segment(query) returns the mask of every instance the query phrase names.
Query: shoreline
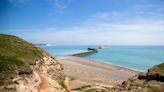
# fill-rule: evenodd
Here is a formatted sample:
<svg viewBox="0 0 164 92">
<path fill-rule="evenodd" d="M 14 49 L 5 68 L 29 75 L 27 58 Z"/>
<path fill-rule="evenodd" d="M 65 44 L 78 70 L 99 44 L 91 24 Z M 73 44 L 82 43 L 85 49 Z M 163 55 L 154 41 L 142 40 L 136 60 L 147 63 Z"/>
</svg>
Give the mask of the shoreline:
<svg viewBox="0 0 164 92">
<path fill-rule="evenodd" d="M 57 57 L 56 58 L 68 56 L 73 56 L 82 58 L 87 59 L 89 60 L 98 62 L 107 64 L 112 65 L 117 67 L 122 68 L 129 70 L 132 70 L 138 72 L 146 72 L 146 71 L 138 69 L 136 69 L 128 67 L 123 66 L 116 64 L 111 63 L 107 61 L 97 60 L 85 58 L 83 57 L 97 53 L 93 51 L 83 51 L 85 52 L 73 53 L 75 54 L 64 55 Z"/>
<path fill-rule="evenodd" d="M 147 71 L 137 69 L 126 67 L 119 65 L 107 62 L 102 61 L 103 63 L 110 64 L 114 66 L 115 66 L 129 70 L 135 71 L 138 72 L 145 72 Z M 99 62 L 99 61 L 98 60 L 98 62 Z"/>
<path fill-rule="evenodd" d="M 102 86 L 111 87 L 120 84 L 124 81 L 133 76 L 139 73 L 141 71 L 137 71 L 123 67 L 118 66 L 111 64 L 97 61 L 93 60 L 91 60 L 79 57 L 71 56 L 63 56 L 56 58 L 56 59 L 62 62 L 60 63 L 63 64 L 64 68 L 64 71 L 66 75 L 71 77 L 74 80 L 71 80 L 71 83 L 73 87 L 73 89 L 81 87 L 87 85 L 98 85 Z"/>
<path fill-rule="evenodd" d="M 78 57 L 81 58 L 86 59 L 92 61 L 98 62 L 111 65 L 119 68 L 124 68 L 125 69 L 134 71 L 139 72 L 146 72 L 146 71 L 132 68 L 128 67 L 126 67 L 116 64 L 111 63 L 106 61 L 96 60 L 86 58 L 82 57 Z M 55 58 L 65 57 L 69 56 L 73 56 L 74 54 L 70 55 L 65 55 L 57 57 Z M 83 52 L 81 53 L 85 53 L 87 52 Z M 74 56 L 77 57 L 79 56 Z M 77 54 L 79 54 L 78 52 Z"/>
<path fill-rule="evenodd" d="M 125 69 L 134 71 L 139 72 L 146 72 L 146 71 L 132 68 L 126 67 L 119 65 L 111 63 L 106 61 L 101 61 L 97 60 L 87 59 L 89 60 L 102 63 L 111 65 L 116 67 L 123 68 Z M 88 58 L 83 58 L 85 59 L 86 59 Z M 80 57 L 82 58 L 84 57 Z"/>
</svg>

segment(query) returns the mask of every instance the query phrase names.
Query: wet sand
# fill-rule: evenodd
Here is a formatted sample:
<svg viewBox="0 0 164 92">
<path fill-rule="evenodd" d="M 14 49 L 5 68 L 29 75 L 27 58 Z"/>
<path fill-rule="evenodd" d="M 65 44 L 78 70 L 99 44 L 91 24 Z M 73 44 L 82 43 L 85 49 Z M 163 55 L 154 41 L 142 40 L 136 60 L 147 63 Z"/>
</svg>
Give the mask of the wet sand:
<svg viewBox="0 0 164 92">
<path fill-rule="evenodd" d="M 64 66 L 64 70 L 65 74 L 71 78 L 72 79 L 71 84 L 73 88 L 73 89 L 78 88 L 82 86 L 89 85 L 98 85 L 106 87 L 111 87 L 115 85 L 119 84 L 131 77 L 138 73 L 138 71 L 133 70 L 117 66 L 110 64 L 100 62 L 86 59 L 78 57 L 72 56 L 63 56 L 56 59 L 61 61 L 61 62 Z"/>
</svg>

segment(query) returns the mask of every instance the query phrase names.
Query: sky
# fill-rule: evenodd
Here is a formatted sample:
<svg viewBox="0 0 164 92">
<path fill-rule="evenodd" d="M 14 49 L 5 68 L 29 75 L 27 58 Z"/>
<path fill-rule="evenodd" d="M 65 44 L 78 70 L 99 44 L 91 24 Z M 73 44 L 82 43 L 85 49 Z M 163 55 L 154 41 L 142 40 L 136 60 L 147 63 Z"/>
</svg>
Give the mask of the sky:
<svg viewBox="0 0 164 92">
<path fill-rule="evenodd" d="M 35 44 L 38 43 L 50 43 L 56 45 L 100 45 L 104 44 L 113 45 L 164 45 L 164 0 L 0 0 L 0 33 L 7 34 L 15 35 Z"/>
</svg>

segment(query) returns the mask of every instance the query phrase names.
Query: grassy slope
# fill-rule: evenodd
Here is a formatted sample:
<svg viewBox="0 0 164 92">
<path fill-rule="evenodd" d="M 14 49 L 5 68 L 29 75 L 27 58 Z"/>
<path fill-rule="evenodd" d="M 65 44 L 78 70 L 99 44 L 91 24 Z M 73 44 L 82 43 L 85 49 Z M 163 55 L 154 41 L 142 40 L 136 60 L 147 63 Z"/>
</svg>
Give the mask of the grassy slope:
<svg viewBox="0 0 164 92">
<path fill-rule="evenodd" d="M 16 76 L 16 72 L 29 73 L 31 72 L 31 67 L 30 69 L 29 65 L 34 64 L 36 60 L 41 58 L 42 57 L 41 50 L 33 45 L 15 36 L 0 34 L 0 86 L 2 85 L 9 84 L 13 81 L 10 80 Z"/>
<path fill-rule="evenodd" d="M 156 66 L 153 68 L 154 72 L 161 74 L 163 77 L 164 75 L 164 63 L 163 63 L 161 64 L 160 64 Z"/>
</svg>

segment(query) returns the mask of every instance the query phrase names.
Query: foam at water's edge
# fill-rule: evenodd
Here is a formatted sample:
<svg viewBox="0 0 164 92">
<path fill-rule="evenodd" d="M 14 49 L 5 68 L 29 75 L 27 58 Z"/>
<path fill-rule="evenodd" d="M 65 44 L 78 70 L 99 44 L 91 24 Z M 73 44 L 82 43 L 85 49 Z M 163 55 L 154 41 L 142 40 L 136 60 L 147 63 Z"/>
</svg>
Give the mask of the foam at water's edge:
<svg viewBox="0 0 164 92">
<path fill-rule="evenodd" d="M 145 72 L 147 71 L 137 69 L 126 67 L 119 65 L 108 62 L 95 60 L 91 60 L 93 61 L 100 62 L 101 63 L 110 64 L 110 65 L 122 68 L 135 71 L 140 72 Z M 88 59 L 90 60 L 92 59 Z M 85 57 L 85 59 L 86 59 L 86 58 Z"/>
</svg>

